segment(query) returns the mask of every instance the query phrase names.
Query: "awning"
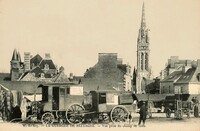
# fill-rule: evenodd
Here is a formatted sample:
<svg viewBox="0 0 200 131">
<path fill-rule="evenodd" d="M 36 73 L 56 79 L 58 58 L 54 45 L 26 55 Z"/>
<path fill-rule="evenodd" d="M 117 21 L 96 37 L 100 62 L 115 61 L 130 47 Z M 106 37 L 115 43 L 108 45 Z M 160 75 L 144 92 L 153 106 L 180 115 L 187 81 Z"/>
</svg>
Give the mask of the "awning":
<svg viewBox="0 0 200 131">
<path fill-rule="evenodd" d="M 146 94 L 134 94 L 137 100 L 140 101 L 149 101 L 147 100 L 155 102 L 161 101 L 164 101 L 167 95 L 165 94 L 148 94 L 150 95 Z"/>
</svg>

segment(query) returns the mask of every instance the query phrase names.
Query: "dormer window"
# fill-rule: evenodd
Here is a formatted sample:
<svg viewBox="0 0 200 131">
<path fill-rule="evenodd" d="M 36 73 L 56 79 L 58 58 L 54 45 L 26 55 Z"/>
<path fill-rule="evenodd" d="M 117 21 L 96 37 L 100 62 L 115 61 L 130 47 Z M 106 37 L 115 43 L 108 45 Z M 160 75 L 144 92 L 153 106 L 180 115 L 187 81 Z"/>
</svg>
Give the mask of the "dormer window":
<svg viewBox="0 0 200 131">
<path fill-rule="evenodd" d="M 44 73 L 41 73 L 41 78 L 44 78 Z"/>
<path fill-rule="evenodd" d="M 32 69 L 36 66 L 35 65 L 33 62 L 31 65 Z"/>
<path fill-rule="evenodd" d="M 44 69 L 47 70 L 49 70 L 49 65 L 47 64 L 46 63 Z"/>
</svg>

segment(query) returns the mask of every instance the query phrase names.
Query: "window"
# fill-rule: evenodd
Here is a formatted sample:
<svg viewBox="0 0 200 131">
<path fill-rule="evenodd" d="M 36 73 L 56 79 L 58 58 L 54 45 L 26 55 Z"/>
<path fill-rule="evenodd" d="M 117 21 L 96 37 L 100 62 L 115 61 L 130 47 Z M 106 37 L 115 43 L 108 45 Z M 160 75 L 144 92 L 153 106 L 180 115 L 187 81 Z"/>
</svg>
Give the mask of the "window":
<svg viewBox="0 0 200 131">
<path fill-rule="evenodd" d="M 44 78 L 44 73 L 41 73 L 41 78 Z"/>
<path fill-rule="evenodd" d="M 145 70 L 148 70 L 148 53 L 145 53 Z"/>
<path fill-rule="evenodd" d="M 142 52 L 141 55 L 141 70 L 143 70 L 143 66 L 144 62 L 143 64 L 144 57 L 144 54 Z"/>
<path fill-rule="evenodd" d="M 48 87 L 42 87 L 42 101 L 46 102 L 47 100 L 48 102 Z"/>
<path fill-rule="evenodd" d="M 162 93 L 164 93 L 164 87 L 163 85 Z"/>
<path fill-rule="evenodd" d="M 65 95 L 65 88 L 60 88 L 60 95 L 63 96 Z"/>
<path fill-rule="evenodd" d="M 49 65 L 47 64 L 46 63 L 44 69 L 47 70 L 49 70 Z"/>
<path fill-rule="evenodd" d="M 70 88 L 68 88 L 70 87 L 66 88 L 66 94 L 70 94 Z"/>
<path fill-rule="evenodd" d="M 32 69 L 36 66 L 35 65 L 33 62 L 31 65 Z"/>
<path fill-rule="evenodd" d="M 183 87 L 180 88 L 180 93 L 183 93 Z"/>
<path fill-rule="evenodd" d="M 99 93 L 99 104 L 103 104 L 106 103 L 106 93 Z"/>
</svg>

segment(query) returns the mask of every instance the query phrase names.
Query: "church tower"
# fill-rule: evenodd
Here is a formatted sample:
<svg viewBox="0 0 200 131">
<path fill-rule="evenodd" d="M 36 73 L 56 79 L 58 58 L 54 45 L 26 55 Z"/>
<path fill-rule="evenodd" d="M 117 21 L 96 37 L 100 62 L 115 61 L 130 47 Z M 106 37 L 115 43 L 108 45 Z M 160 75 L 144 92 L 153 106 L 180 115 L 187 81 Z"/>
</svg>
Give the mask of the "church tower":
<svg viewBox="0 0 200 131">
<path fill-rule="evenodd" d="M 136 88 L 136 92 L 139 94 L 144 92 L 145 90 L 145 85 L 141 83 L 144 83 L 148 78 L 149 80 L 149 51 L 150 53 L 149 46 L 149 38 L 148 33 L 149 29 L 146 27 L 145 14 L 145 9 L 144 4 L 143 2 L 142 11 L 141 25 L 140 27 L 137 42 L 137 71 Z"/>
<path fill-rule="evenodd" d="M 10 76 L 12 81 L 14 81 L 18 80 L 18 79 L 23 72 L 23 65 L 21 61 L 21 57 L 19 51 L 18 53 L 16 49 L 14 49 L 11 61 L 10 62 L 11 67 L 10 68 Z"/>
</svg>

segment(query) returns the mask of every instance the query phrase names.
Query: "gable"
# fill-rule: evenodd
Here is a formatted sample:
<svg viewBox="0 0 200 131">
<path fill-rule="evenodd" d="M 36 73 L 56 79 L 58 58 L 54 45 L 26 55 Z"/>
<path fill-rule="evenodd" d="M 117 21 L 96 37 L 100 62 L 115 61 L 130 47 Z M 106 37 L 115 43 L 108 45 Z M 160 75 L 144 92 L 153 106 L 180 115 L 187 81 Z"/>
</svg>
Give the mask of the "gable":
<svg viewBox="0 0 200 131">
<path fill-rule="evenodd" d="M 30 73 L 27 73 L 24 77 L 19 80 L 21 81 L 39 81 L 33 74 L 29 72 Z"/>
<path fill-rule="evenodd" d="M 31 67 L 33 66 L 31 65 L 38 66 L 42 59 L 42 58 L 38 53 L 37 55 L 33 57 L 30 61 Z"/>
</svg>

